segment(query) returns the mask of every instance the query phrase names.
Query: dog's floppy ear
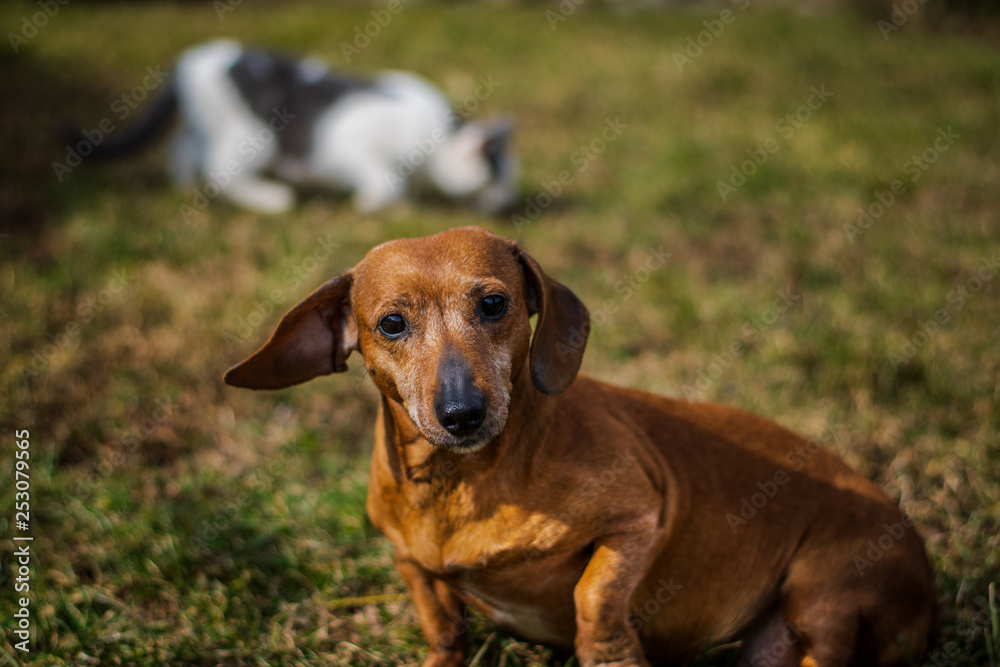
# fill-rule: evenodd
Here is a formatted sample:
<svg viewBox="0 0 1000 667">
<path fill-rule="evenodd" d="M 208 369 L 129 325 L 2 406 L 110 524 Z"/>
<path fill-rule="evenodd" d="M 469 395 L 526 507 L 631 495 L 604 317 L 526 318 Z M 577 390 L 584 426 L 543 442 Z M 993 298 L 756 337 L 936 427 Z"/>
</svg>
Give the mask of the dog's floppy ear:
<svg viewBox="0 0 1000 667">
<path fill-rule="evenodd" d="M 557 395 L 569 387 L 575 379 L 581 364 L 590 328 L 589 313 L 583 304 L 570 289 L 545 275 L 534 259 L 519 247 L 515 245 L 515 254 L 520 264 L 525 284 L 525 296 L 529 312 L 538 316 L 529 355 L 531 375 L 534 385 L 545 395 Z"/>
<path fill-rule="evenodd" d="M 278 389 L 301 383 L 318 376 L 346 370 L 346 358 L 358 346 L 356 325 L 350 310 L 350 291 L 354 276 L 348 272 L 323 285 L 286 313 L 270 338 L 255 354 L 227 371 L 223 380 L 230 385 L 254 389 Z"/>
</svg>

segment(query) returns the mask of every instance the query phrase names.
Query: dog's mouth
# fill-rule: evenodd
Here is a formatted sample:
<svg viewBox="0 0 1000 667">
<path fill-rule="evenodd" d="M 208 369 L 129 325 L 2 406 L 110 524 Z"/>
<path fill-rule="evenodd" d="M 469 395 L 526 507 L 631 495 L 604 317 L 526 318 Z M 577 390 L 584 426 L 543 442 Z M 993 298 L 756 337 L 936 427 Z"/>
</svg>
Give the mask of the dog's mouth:
<svg viewBox="0 0 1000 667">
<path fill-rule="evenodd" d="M 431 428 L 420 427 L 420 431 L 426 440 L 434 446 L 447 449 L 457 453 L 470 454 L 486 448 L 496 439 L 502 430 L 502 425 L 495 425 L 491 423 L 485 423 L 473 433 L 461 436 L 453 435 L 436 423 Z"/>
<path fill-rule="evenodd" d="M 456 453 L 469 454 L 479 451 L 489 446 L 502 432 L 506 424 L 507 412 L 504 405 L 502 409 L 489 411 L 477 429 L 467 433 L 454 434 L 435 417 L 426 418 L 412 410 L 410 415 L 424 439 L 435 447 L 445 448 Z"/>
<path fill-rule="evenodd" d="M 437 441 L 427 438 L 430 443 L 438 447 L 446 448 L 457 453 L 470 454 L 476 452 L 485 448 L 494 441 L 499 433 L 485 432 L 462 438 L 458 438 L 453 436 L 437 439 Z"/>
</svg>

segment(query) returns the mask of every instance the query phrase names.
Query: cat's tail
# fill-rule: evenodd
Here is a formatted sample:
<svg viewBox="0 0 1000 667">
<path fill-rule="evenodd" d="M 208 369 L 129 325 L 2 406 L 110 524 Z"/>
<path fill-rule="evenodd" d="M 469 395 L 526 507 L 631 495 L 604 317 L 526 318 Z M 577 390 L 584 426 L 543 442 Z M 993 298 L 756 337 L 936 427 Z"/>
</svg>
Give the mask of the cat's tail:
<svg viewBox="0 0 1000 667">
<path fill-rule="evenodd" d="M 159 136 L 169 125 L 178 107 L 178 95 L 174 78 L 169 78 L 163 85 L 159 93 L 151 102 L 145 114 L 133 123 L 119 127 L 112 123 L 110 119 L 105 119 L 97 127 L 90 129 L 81 129 L 77 126 L 65 126 L 61 132 L 61 139 L 79 155 L 85 157 L 89 155 L 102 158 L 123 156 L 137 151 Z"/>
</svg>

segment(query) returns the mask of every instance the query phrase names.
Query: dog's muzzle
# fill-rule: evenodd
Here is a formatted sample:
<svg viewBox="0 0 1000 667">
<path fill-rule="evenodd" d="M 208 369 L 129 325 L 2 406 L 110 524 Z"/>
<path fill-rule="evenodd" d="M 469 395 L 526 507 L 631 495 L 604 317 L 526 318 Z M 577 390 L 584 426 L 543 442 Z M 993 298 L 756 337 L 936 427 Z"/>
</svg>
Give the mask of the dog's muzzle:
<svg viewBox="0 0 1000 667">
<path fill-rule="evenodd" d="M 476 433 L 484 423 L 487 413 L 487 398 L 476 386 L 471 367 L 458 356 L 447 357 L 440 367 L 438 374 L 438 387 L 434 402 L 434 414 L 439 423 L 448 433 L 457 438 L 468 438 Z"/>
</svg>

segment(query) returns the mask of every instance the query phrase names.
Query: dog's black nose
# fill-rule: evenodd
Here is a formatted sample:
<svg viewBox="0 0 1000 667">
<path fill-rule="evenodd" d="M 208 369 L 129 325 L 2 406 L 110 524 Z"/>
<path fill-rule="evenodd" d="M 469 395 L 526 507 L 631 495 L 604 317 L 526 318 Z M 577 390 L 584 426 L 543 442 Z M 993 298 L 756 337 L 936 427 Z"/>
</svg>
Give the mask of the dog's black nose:
<svg viewBox="0 0 1000 667">
<path fill-rule="evenodd" d="M 438 386 L 434 404 L 435 415 L 441 425 L 451 434 L 457 437 L 465 437 L 474 433 L 482 424 L 486 418 L 487 404 L 485 395 L 476 387 L 472 369 L 459 355 L 454 354 L 446 356 L 438 371 Z"/>
<path fill-rule="evenodd" d="M 443 400 L 436 401 L 435 410 L 438 421 L 448 432 L 457 437 L 464 437 L 472 434 L 480 427 L 486 417 L 486 399 L 482 394 L 475 392 L 463 397 L 459 400 Z"/>
</svg>

